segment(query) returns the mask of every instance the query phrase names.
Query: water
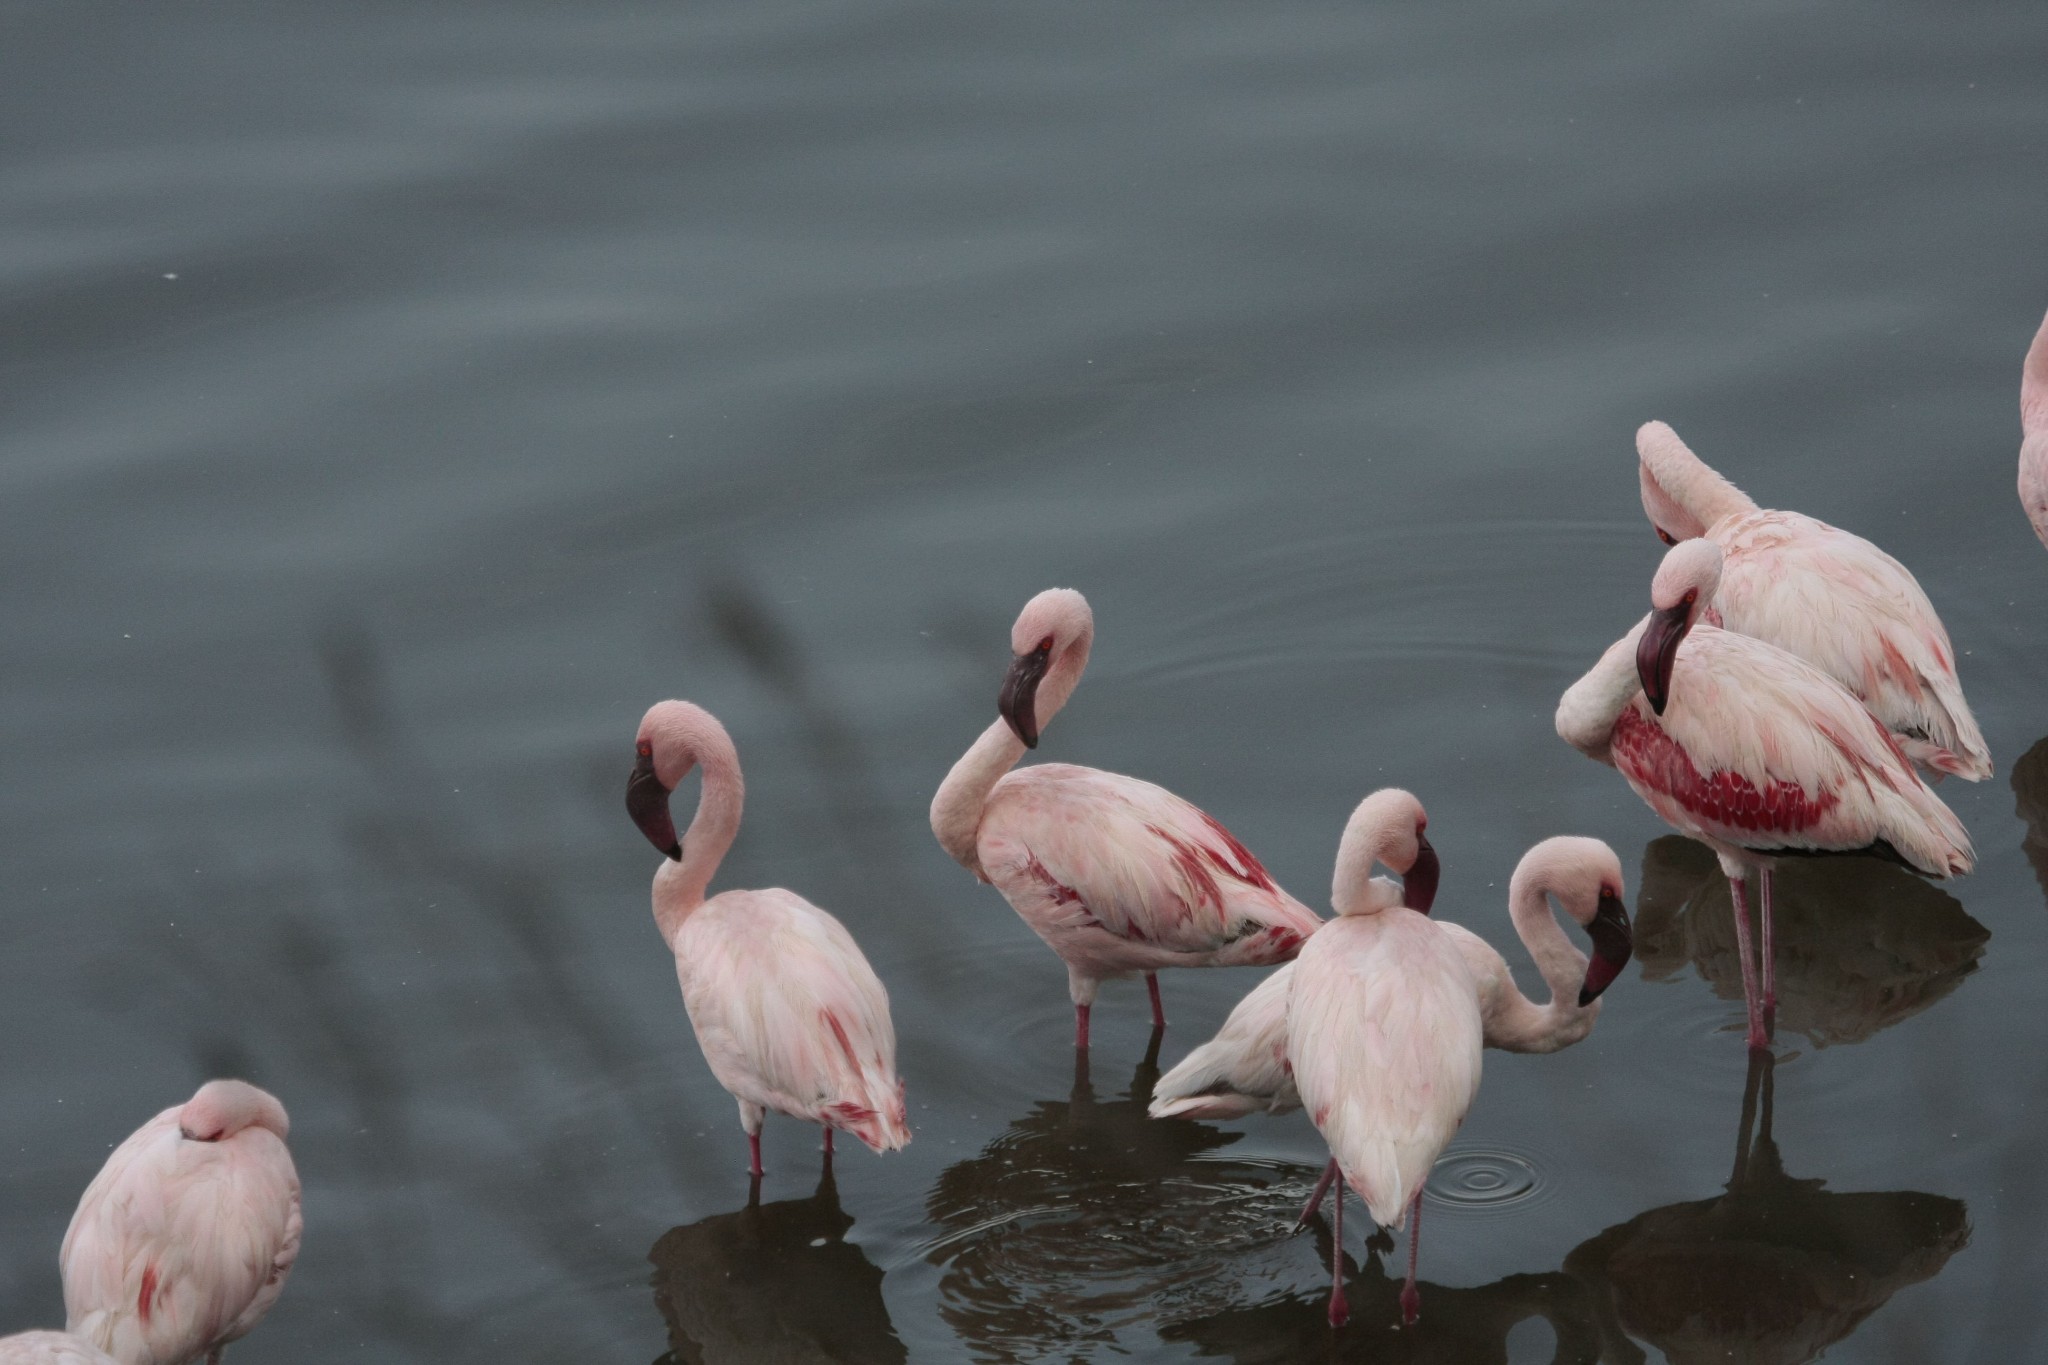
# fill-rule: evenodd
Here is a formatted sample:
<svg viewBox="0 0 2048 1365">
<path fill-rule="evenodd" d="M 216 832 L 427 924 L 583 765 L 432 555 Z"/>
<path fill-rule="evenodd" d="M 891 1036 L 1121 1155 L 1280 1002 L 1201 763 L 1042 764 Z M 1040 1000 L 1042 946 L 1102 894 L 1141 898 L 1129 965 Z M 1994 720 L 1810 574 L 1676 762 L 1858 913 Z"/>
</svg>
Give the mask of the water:
<svg viewBox="0 0 2048 1365">
<path fill-rule="evenodd" d="M 1150 1061 L 1142 990 L 1105 989 L 1090 1074 L 1076 1077 L 1061 969 L 1011 913 L 932 845 L 923 811 L 938 778 L 989 718 L 1015 609 L 1054 582 L 1088 591 L 1101 629 L 1090 674 L 1040 752 L 1156 779 L 1224 818 L 1288 887 L 1320 904 L 1342 818 L 1366 789 L 1398 780 L 1426 801 L 1446 872 L 1438 907 L 1523 962 L 1502 907 L 1515 857 L 1558 831 L 1606 837 L 1629 868 L 1643 949 L 1589 1042 L 1552 1058 L 1494 1056 L 1458 1147 L 1526 1164 L 1538 1197 L 1431 1209 L 1421 1327 L 1395 1330 L 1399 1261 L 1347 1227 L 1354 1317 L 1345 1359 L 2012 1361 L 2039 1351 L 2042 1215 L 2048 770 L 2038 686 L 2048 566 L 2013 497 L 2018 360 L 2046 304 L 2048 17 L 2036 6 L 1261 5 L 193 5 L 138 8 L 17 1 L 1 16 L 0 593 L 7 629 L 0 874 L 0 1330 L 60 1319 L 54 1252 L 76 1197 L 113 1142 L 211 1073 L 248 1074 L 289 1104 L 310 1232 L 289 1291 L 235 1360 L 1289 1360 L 1325 1355 L 1320 1232 L 1281 1235 L 1323 1158 L 1304 1119 L 1161 1126 L 1140 1117 L 1149 1079 L 1217 1025 L 1251 974 L 1169 975 L 1170 1028 Z M 1617 780 L 1551 734 L 1554 698 L 1638 614 L 1659 547 L 1636 505 L 1631 431 L 1660 416 L 1758 498 L 1868 533 L 1911 564 L 1945 615 L 2000 776 L 1942 788 L 1977 837 L 1981 871 L 1948 888 L 1849 863 L 1786 874 L 1781 1056 L 1767 1077 L 1746 1068 L 1721 888 Z M 845 919 L 892 990 L 917 1140 L 897 1158 L 848 1152 L 821 1191 L 814 1132 L 770 1120 L 760 1205 L 750 1209 L 735 1111 L 698 1058 L 645 897 L 655 858 L 620 809 L 637 715 L 667 694 L 704 702 L 734 731 L 749 778 L 748 820 L 720 885 L 791 885 Z"/>
</svg>

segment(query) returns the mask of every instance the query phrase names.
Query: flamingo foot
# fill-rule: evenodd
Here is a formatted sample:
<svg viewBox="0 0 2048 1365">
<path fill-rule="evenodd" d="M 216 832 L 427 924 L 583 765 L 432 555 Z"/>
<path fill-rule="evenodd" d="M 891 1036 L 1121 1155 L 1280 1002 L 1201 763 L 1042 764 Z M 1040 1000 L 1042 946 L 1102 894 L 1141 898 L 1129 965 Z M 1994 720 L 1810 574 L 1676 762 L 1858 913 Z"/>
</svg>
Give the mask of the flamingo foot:
<svg viewBox="0 0 2048 1365">
<path fill-rule="evenodd" d="M 760 1145 L 760 1138 L 758 1133 L 749 1133 L 748 1137 L 750 1152 L 749 1174 L 755 1179 L 761 1178 L 765 1173 L 761 1164 Z"/>
<path fill-rule="evenodd" d="M 1333 1289 L 1328 1308 L 1328 1321 L 1331 1328 L 1341 1328 L 1347 1324 L 1349 1316 L 1348 1303 L 1340 1289 Z"/>
<path fill-rule="evenodd" d="M 1411 1327 L 1418 1321 L 1420 1297 L 1416 1284 L 1411 1280 L 1404 1284 L 1399 1297 L 1403 1327 Z"/>
<path fill-rule="evenodd" d="M 1164 1012 L 1156 973 L 1147 972 L 1146 979 L 1152 1012 L 1153 1027 L 1155 1031 L 1165 1029 L 1167 1022 Z"/>
<path fill-rule="evenodd" d="M 1090 1036 L 1089 1027 L 1091 1006 L 1086 1004 L 1076 1004 L 1075 1048 L 1086 1051 L 1090 1046 Z"/>
<path fill-rule="evenodd" d="M 1318 1209 L 1325 1195 L 1338 1173 L 1338 1165 L 1333 1157 L 1326 1166 L 1306 1204 L 1289 1234 L 1291 1236 L 1299 1233 Z"/>
</svg>

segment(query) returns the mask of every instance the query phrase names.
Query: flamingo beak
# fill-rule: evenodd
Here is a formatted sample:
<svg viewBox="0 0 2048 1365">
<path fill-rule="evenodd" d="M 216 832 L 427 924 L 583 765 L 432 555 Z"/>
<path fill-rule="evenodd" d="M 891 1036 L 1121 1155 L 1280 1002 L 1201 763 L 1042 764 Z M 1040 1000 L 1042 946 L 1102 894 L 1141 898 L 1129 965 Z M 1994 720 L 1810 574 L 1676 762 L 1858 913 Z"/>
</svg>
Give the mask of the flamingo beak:
<svg viewBox="0 0 2048 1365">
<path fill-rule="evenodd" d="M 1637 669 L 1645 697 L 1656 715 L 1661 716 L 1668 702 L 1671 677 L 1677 649 L 1690 627 L 1691 601 L 1683 601 L 1668 608 L 1652 610 L 1648 624 L 1639 640 L 1636 657 Z"/>
<path fill-rule="evenodd" d="M 1430 912 L 1437 890 L 1440 877 L 1440 864 L 1438 856 L 1424 834 L 1418 831 L 1416 836 L 1418 851 L 1415 861 L 1403 876 L 1403 905 L 1426 915 Z"/>
<path fill-rule="evenodd" d="M 1028 750 L 1037 748 L 1039 733 L 1035 710 L 1035 694 L 1049 666 L 1051 647 L 1049 640 L 1029 653 L 1016 656 L 1003 682 L 998 699 L 999 713 Z"/>
<path fill-rule="evenodd" d="M 661 783 L 655 771 L 651 754 L 651 745 L 642 744 L 635 767 L 629 778 L 626 796 L 626 808 L 634 822 L 656 848 L 671 860 L 680 861 L 681 847 L 675 831 L 668 805 L 670 790 Z"/>
<path fill-rule="evenodd" d="M 1580 1008 L 1588 1007 L 1616 979 L 1632 957 L 1633 945 L 1631 924 L 1625 904 L 1617 896 L 1602 894 L 1594 919 L 1586 926 L 1594 947 L 1594 954 L 1589 962 L 1579 998 Z"/>
</svg>

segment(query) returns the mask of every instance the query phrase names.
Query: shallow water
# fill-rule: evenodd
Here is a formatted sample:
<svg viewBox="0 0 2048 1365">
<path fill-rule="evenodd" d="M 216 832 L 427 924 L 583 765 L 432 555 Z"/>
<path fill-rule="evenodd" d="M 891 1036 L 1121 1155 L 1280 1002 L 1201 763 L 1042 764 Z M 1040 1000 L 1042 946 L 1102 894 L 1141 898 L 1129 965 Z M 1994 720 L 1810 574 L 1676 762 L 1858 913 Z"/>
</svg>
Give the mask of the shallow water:
<svg viewBox="0 0 2048 1365">
<path fill-rule="evenodd" d="M 1398 1270 L 1347 1223 L 1354 1318 L 1341 1359 L 2015 1361 L 2039 1349 L 2048 924 L 2048 712 L 2036 701 L 2048 566 L 2013 497 L 2018 361 L 2047 300 L 2048 13 L 2033 5 L 1762 5 L 1638 12 L 1588 4 L 972 6 L 786 3 L 120 7 L 21 0 L 0 13 L 0 593 L 7 629 L 0 874 L 0 1331 L 58 1321 L 54 1252 L 76 1197 L 112 1143 L 209 1074 L 245 1073 L 289 1104 L 310 1232 L 288 1293 L 234 1360 L 1295 1360 L 1324 1354 L 1322 1233 L 1282 1235 L 1322 1156 L 1304 1119 L 1159 1125 L 1141 1117 L 1149 1079 L 1220 1023 L 1250 973 L 1171 974 L 1156 1057 L 1136 985 L 1105 989 L 1088 1074 L 1077 1076 L 1061 969 L 1010 911 L 934 847 L 923 814 L 937 779 L 989 718 L 1016 607 L 1053 582 L 1087 590 L 1101 630 L 1089 677 L 1039 752 L 1156 779 L 1227 821 L 1298 896 L 1321 903 L 1342 818 L 1366 789 L 1397 781 L 1423 796 L 1446 871 L 1438 907 L 1519 959 L 1502 902 L 1519 851 L 1558 831 L 1609 839 L 1640 893 L 1641 953 L 1587 1044 L 1548 1059 L 1496 1055 L 1454 1156 L 1533 1176 L 1528 1197 L 1429 1204 L 1422 1326 L 1395 1331 Z M 2000 776 L 1942 788 L 1977 838 L 1980 872 L 1947 888 L 1846 862 L 1786 876 L 1781 1048 L 1767 1076 L 1746 1067 L 1722 888 L 1618 781 L 1553 737 L 1554 698 L 1639 612 L 1659 547 L 1636 503 L 1631 432 L 1660 416 L 1757 497 L 1867 533 L 1912 565 L 1945 616 Z M 815 1132 L 771 1120 L 757 1208 L 733 1109 L 698 1058 L 645 897 L 655 858 L 619 808 L 637 715 L 667 694 L 704 702 L 733 730 L 749 775 L 748 821 L 720 884 L 793 886 L 844 918 L 891 989 L 918 1136 L 900 1157 L 849 1151 L 820 1191 Z"/>
</svg>

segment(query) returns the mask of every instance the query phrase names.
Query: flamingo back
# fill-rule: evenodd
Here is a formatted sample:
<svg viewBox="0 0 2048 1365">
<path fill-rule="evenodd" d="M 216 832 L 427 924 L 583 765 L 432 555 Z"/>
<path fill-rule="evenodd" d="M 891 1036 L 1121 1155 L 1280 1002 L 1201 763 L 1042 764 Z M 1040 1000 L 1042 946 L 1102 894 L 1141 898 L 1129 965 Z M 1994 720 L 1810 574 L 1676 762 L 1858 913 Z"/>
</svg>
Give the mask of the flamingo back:
<svg viewBox="0 0 2048 1365">
<path fill-rule="evenodd" d="M 791 891 L 776 889 L 722 892 L 686 918 L 672 940 L 685 1004 L 707 1062 L 721 1085 L 742 1101 L 850 1133 L 876 1151 L 901 1149 L 910 1140 L 903 1086 L 895 1068 L 895 1039 L 886 990 L 848 931 L 835 918 Z"/>
<path fill-rule="evenodd" d="M 1279 1114 L 1301 1107 L 1286 1052 L 1288 1003 L 1294 963 L 1282 964 L 1238 1003 L 1214 1038 L 1199 1046 L 1155 1084 L 1148 1113 L 1154 1118 L 1181 1117 L 1193 1119 L 1228 1120 L 1259 1112 Z"/>
<path fill-rule="evenodd" d="M 1382 1226 L 1399 1227 L 1408 1206 L 1476 1097 L 1481 1074 L 1482 1025 L 1476 983 L 1459 948 L 1419 912 L 1396 908 L 1333 921 L 1311 939 L 1296 962 L 1288 1015 L 1288 1050 L 1301 1099 L 1349 1183 Z"/>
<path fill-rule="evenodd" d="M 1854 852 L 1886 845 L 1919 870 L 1940 878 L 1965 873 L 1975 864 L 1970 839 L 1958 819 L 1923 783 L 1889 734 L 1852 695 L 1814 666 L 1764 641 L 1703 625 L 1694 627 L 1677 650 L 1671 696 L 1660 719 L 1639 695 L 1620 711 L 1611 740 L 1612 761 L 1644 800 L 1675 827 L 1719 843 L 1760 853 Z"/>
<path fill-rule="evenodd" d="M 1992 767 L 1987 745 L 1962 693 L 1951 642 L 1931 602 L 1908 569 L 1871 542 L 1810 517 L 1784 511 L 1758 511 L 1719 522 L 1711 534 L 1723 551 L 1722 577 L 1713 603 L 1724 628 L 1771 643 L 1820 668 L 1854 695 L 1907 747 L 1910 756 L 1936 770 L 1976 781 L 1990 776 Z"/>
<path fill-rule="evenodd" d="M 299 1183 L 285 1142 L 269 1129 L 250 1127 L 216 1142 L 187 1141 L 178 1130 L 179 1106 L 163 1111 L 116 1149 L 82 1198 L 60 1250 L 69 1330 L 130 1365 L 171 1365 L 191 1359 L 246 1334 L 274 1303 L 297 1256 L 303 1227 Z"/>
<path fill-rule="evenodd" d="M 1291 960 L 1322 921 L 1282 889 L 1253 855 L 1222 825 L 1193 805 L 1152 783 L 1075 765 L 1042 764 L 1009 773 L 993 790 L 980 826 L 979 858 L 990 879 L 1040 934 L 1051 939 L 1061 930 L 1096 926 L 1115 939 L 1163 954 L 1198 955 L 1213 965 L 1271 965 Z"/>
</svg>

